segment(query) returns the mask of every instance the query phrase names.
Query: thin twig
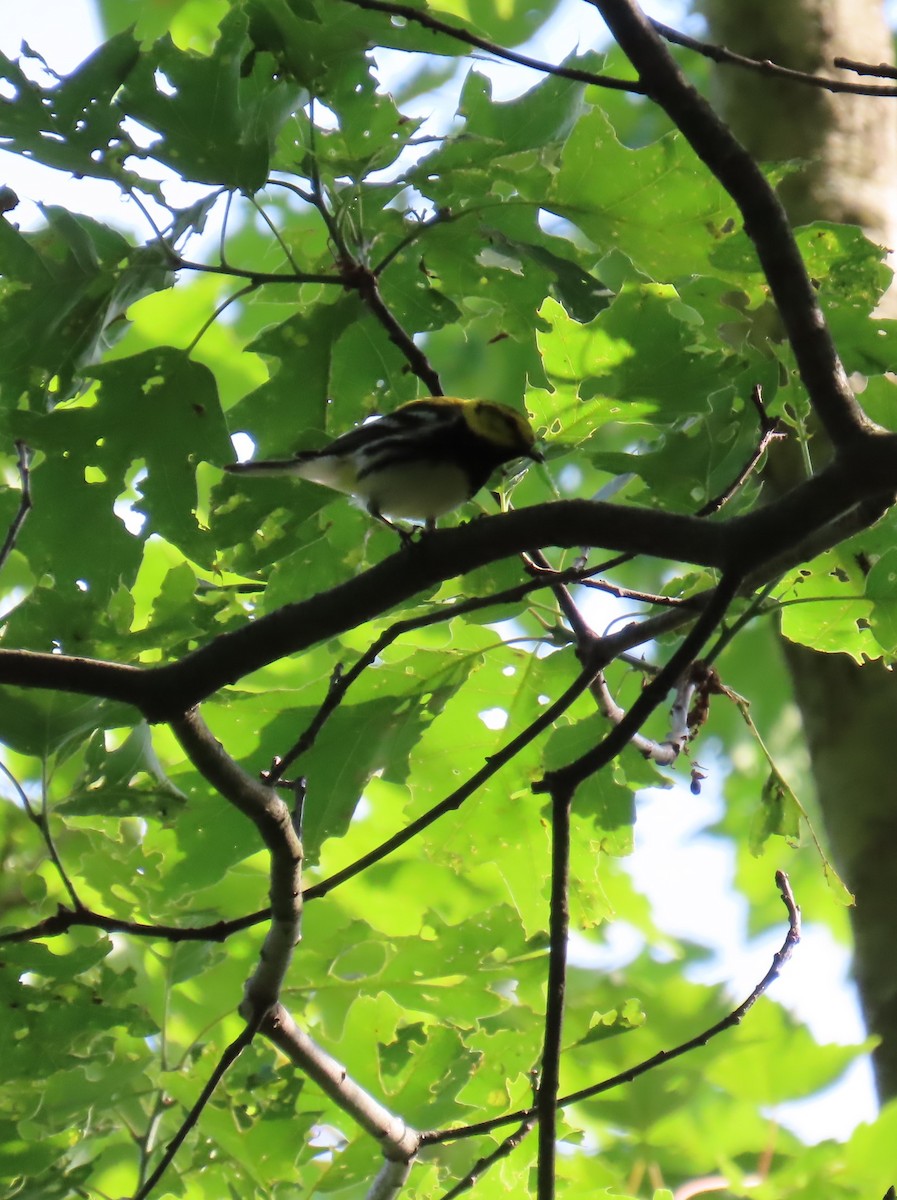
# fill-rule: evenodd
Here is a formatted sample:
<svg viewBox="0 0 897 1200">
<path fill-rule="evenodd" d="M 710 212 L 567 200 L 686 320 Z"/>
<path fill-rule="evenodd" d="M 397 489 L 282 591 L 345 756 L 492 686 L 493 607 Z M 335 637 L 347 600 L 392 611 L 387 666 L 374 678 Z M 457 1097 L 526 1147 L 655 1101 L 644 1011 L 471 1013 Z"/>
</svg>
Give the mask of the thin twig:
<svg viewBox="0 0 897 1200">
<path fill-rule="evenodd" d="M 558 1101 L 559 1108 L 588 1099 L 630 1082 L 651 1070 L 704 1045 L 723 1032 L 740 1024 L 753 1006 L 777 978 L 799 942 L 801 933 L 800 910 L 793 895 L 788 876 L 779 870 L 774 877 L 788 914 L 789 926 L 781 948 L 774 954 L 770 968 L 744 1001 L 721 1020 L 692 1038 L 668 1050 L 664 1050 L 620 1073 L 598 1083 L 560 1097 Z M 521 1122 L 537 1114 L 534 1105 L 486 1121 L 453 1129 L 426 1131 L 421 1136 L 421 1145 L 425 1146 L 487 1134 L 502 1126 Z"/>
<path fill-rule="evenodd" d="M 538 72 L 592 85 L 639 94 L 643 94 L 645 90 L 638 81 L 612 77 L 576 68 L 559 66 L 515 52 L 474 34 L 440 20 L 423 10 L 399 3 L 391 3 L 386 0 L 344 0 L 358 8 L 385 13 L 415 22 L 435 32 L 443 33 L 465 44 L 475 47 L 500 59 L 526 67 Z"/>
<path fill-rule="evenodd" d="M 491 206 L 479 205 L 456 212 L 446 209 L 438 209 L 433 217 L 426 220 L 419 220 L 418 224 L 395 244 L 372 269 L 374 274 L 378 278 L 393 261 L 406 249 L 432 228 L 458 220 L 466 216 L 472 215 L 481 210 Z"/>
<path fill-rule="evenodd" d="M 50 807 L 48 797 L 47 765 L 44 759 L 41 769 L 41 808 L 36 821 L 50 858 L 63 885 L 72 903 L 76 910 L 83 906 L 72 881 L 65 869 L 58 853 L 49 823 Z M 30 807 L 28 815 L 35 819 Z"/>
<path fill-rule="evenodd" d="M 251 203 L 270 230 L 274 237 L 294 271 L 299 273 L 300 269 L 294 258 L 291 250 L 289 246 L 262 205 L 253 197 Z"/>
<path fill-rule="evenodd" d="M 29 820 L 36 826 L 46 847 L 49 856 L 65 889 L 68 894 L 76 912 L 83 912 L 83 905 L 59 857 L 49 826 L 49 807 L 47 797 L 47 785 L 45 765 L 42 771 L 41 784 L 42 790 L 40 811 L 35 808 L 16 777 L 4 762 L 0 759 L 0 770 L 13 787 Z M 2 941 L 19 941 L 30 940 L 12 935 L 1 938 Z"/>
<path fill-rule="evenodd" d="M 897 68 L 893 64 L 883 63 L 875 65 L 839 56 L 833 60 L 833 64 L 836 68 L 851 71 L 873 77 L 888 78 L 897 78 Z"/>
<path fill-rule="evenodd" d="M 146 1200 L 173 1160 L 190 1131 L 195 1127 L 203 1110 L 211 1098 L 226 1072 L 252 1040 L 257 1030 L 257 1026 L 247 1025 L 245 1029 L 226 1047 L 202 1091 L 174 1136 L 167 1146 L 157 1166 L 134 1195 L 133 1200 Z"/>
<path fill-rule="evenodd" d="M 20 498 L 16 513 L 9 526 L 0 551 L 0 570 L 4 566 L 7 559 L 15 546 L 18 536 L 32 506 L 30 482 L 30 452 L 24 441 L 16 440 L 15 445 L 17 456 L 17 465 L 20 481 Z"/>
<path fill-rule="evenodd" d="M 598 580 L 587 578 L 575 581 L 579 586 L 596 590 L 619 599 L 630 600 L 643 604 L 669 608 L 687 608 L 694 605 L 694 597 L 678 597 L 647 592 L 623 587 L 603 579 Z"/>
<path fill-rule="evenodd" d="M 533 1115 L 524 1119 L 516 1130 L 505 1138 L 491 1153 L 478 1159 L 463 1178 L 439 1199 L 441 1200 L 454 1200 L 475 1185 L 481 1176 L 500 1160 L 509 1156 L 533 1129 L 536 1123 L 535 1116 Z"/>
<path fill-rule="evenodd" d="M 186 347 L 184 353 L 189 357 L 193 352 L 203 336 L 229 306 L 243 297 L 257 290 L 260 284 L 256 281 L 251 281 L 220 302 L 203 323 L 194 337 Z"/>
<path fill-rule="evenodd" d="M 733 640 L 739 631 L 756 618 L 763 615 L 769 611 L 767 603 L 771 594 L 781 581 L 779 577 L 770 581 L 757 593 L 753 596 L 744 611 L 737 616 L 735 620 L 723 627 L 716 640 L 703 656 L 704 661 L 709 665 L 715 661 L 723 651 Z M 837 598 L 843 601 L 843 597 Z"/>
<path fill-rule="evenodd" d="M 591 679 L 600 664 L 589 664 L 557 699 L 520 733 L 494 754 L 490 755 L 484 766 L 444 799 L 394 835 L 346 867 L 306 890 L 303 897 L 305 902 L 320 898 L 407 843 L 445 814 L 458 808 L 488 780 L 517 755 L 522 749 L 553 724 L 588 687 Z"/>
<path fill-rule="evenodd" d="M 686 35 L 656 20 L 651 20 L 651 24 L 658 34 L 667 41 L 698 53 L 719 64 L 739 67 L 757 72 L 768 77 L 775 77 L 837 93 L 885 97 L 897 96 L 897 88 L 855 83 L 788 68 L 767 59 L 759 60 L 731 51 L 725 47 L 705 42 Z M 867 74 L 885 75 L 881 68 L 863 70 L 861 64 L 851 64 L 849 60 L 836 58 L 834 64 L 836 68 L 851 69 Z"/>
<path fill-rule="evenodd" d="M 153 1103 L 144 1133 L 136 1139 L 139 1149 L 138 1178 L 138 1188 L 144 1186 L 148 1176 L 150 1158 L 155 1148 L 159 1130 L 166 1108 L 164 1091 L 160 1088 L 156 1090 Z"/>
<path fill-rule="evenodd" d="M 401 325 L 384 301 L 380 291 L 378 279 L 373 270 L 359 263 L 347 266 L 344 280 L 345 286 L 354 288 L 363 302 L 383 327 L 392 343 L 399 349 L 408 363 L 410 369 L 424 384 L 432 396 L 440 396 L 444 394 L 439 376 L 424 352 L 417 346 L 412 337 Z"/>
<path fill-rule="evenodd" d="M 693 514 L 701 518 L 718 513 L 737 493 L 756 469 L 770 442 L 781 434 L 779 421 L 768 417 L 763 403 L 761 385 L 754 385 L 750 394 L 751 401 L 758 414 L 760 425 L 760 438 L 754 450 L 739 473 L 718 496 L 708 502 Z M 609 570 L 632 561 L 635 555 L 631 554 L 621 554 L 608 562 L 603 569 Z M 672 604 L 688 602 L 669 598 L 657 597 L 647 602 Z M 598 587 L 603 585 L 586 582 L 585 586 Z M 604 585 L 604 590 L 611 591 L 610 587 Z M 631 598 L 639 598 L 635 595 Z"/>
<path fill-rule="evenodd" d="M 723 576 L 706 607 L 680 645 L 665 665 L 645 688 L 619 723 L 615 725 L 599 744 L 562 768 L 548 773 L 533 785 L 533 792 L 554 794 L 557 787 L 576 786 L 612 760 L 628 743 L 634 733 L 638 732 L 646 719 L 664 700 L 668 692 L 700 653 L 706 641 L 721 620 L 740 588 L 741 576 L 732 573 Z"/>
<path fill-rule="evenodd" d="M 786 330 L 811 405 L 834 446 L 842 453 L 874 438 L 878 427 L 867 417 L 852 390 L 783 207 L 762 170 L 702 96 L 687 81 L 655 29 L 632 0 L 587 0 L 602 16 L 619 45 L 636 68 L 652 100 L 665 110 L 692 148 L 740 208 L 746 232 L 753 243 Z"/>
<path fill-rule="evenodd" d="M 309 117 L 308 121 L 309 137 L 309 154 L 311 190 L 310 201 L 319 213 L 326 227 L 341 265 L 355 260 L 349 251 L 337 221 L 329 206 L 322 184 L 317 153 L 315 115 L 315 99 L 313 96 L 309 103 Z"/>
<path fill-rule="evenodd" d="M 705 1045 L 716 1036 L 739 1025 L 751 1009 L 778 977 L 800 941 L 801 935 L 801 918 L 800 909 L 795 900 L 787 874 L 777 870 L 775 880 L 788 914 L 789 927 L 782 945 L 774 955 L 769 969 L 743 1002 L 718 1022 L 689 1040 L 667 1051 L 662 1051 L 632 1068 L 598 1084 L 578 1090 L 561 1098 L 560 1106 L 577 1103 L 632 1080 L 659 1066 Z"/>
<path fill-rule="evenodd" d="M 10 933 L 0 934 L 0 944 L 8 943 L 13 944 L 63 935 L 76 927 L 96 928 L 111 933 L 123 933 L 143 938 L 173 942 L 206 941 L 221 942 L 236 933 L 262 923 L 270 917 L 270 907 L 232 920 L 220 920 L 206 925 L 185 927 L 130 921 L 99 913 L 87 908 L 70 909 L 60 904 L 56 912 L 31 926 Z"/>
<path fill-rule="evenodd" d="M 284 284 L 315 283 L 346 286 L 342 275 L 316 272 L 270 273 L 223 264 L 209 264 L 194 262 L 172 252 L 169 259 L 169 264 L 173 270 L 187 270 L 199 273 L 220 275 L 248 280 L 257 287 L 266 284 Z"/>
<path fill-rule="evenodd" d="M 762 458 L 772 441 L 786 436 L 779 418 L 770 418 L 767 414 L 763 402 L 761 385 L 755 384 L 751 392 L 751 400 L 759 415 L 761 435 L 759 441 L 736 478 L 723 491 L 703 505 L 694 515 L 701 517 L 715 515 L 739 492 L 757 468 Z"/>
<path fill-rule="evenodd" d="M 226 232 L 234 197 L 233 191 L 228 191 L 226 195 L 224 215 L 221 224 L 219 239 L 219 258 L 221 265 L 227 266 L 226 245 Z"/>
<path fill-rule="evenodd" d="M 578 582 L 594 568 L 572 568 L 565 572 L 555 572 L 550 569 L 520 584 L 490 595 L 472 597 L 454 604 L 442 606 L 424 614 L 398 621 L 385 630 L 356 661 L 349 670 L 336 669 L 332 674 L 327 694 L 312 720 L 288 752 L 274 761 L 264 776 L 264 782 L 273 785 L 282 779 L 289 766 L 312 747 L 325 723 L 342 702 L 351 685 L 372 665 L 388 646 L 407 633 L 490 607 L 515 603 L 535 591 L 569 582 Z"/>
</svg>

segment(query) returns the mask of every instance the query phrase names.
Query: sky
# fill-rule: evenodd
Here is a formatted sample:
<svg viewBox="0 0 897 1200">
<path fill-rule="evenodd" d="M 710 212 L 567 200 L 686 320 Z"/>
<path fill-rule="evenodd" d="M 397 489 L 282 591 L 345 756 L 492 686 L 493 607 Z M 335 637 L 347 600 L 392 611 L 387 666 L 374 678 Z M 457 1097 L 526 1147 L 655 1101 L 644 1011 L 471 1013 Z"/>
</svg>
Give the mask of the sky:
<svg viewBox="0 0 897 1200">
<path fill-rule="evenodd" d="M 716 954 L 700 973 L 702 982 L 726 982 L 735 1006 L 764 974 L 785 930 L 751 942 L 746 942 L 747 908 L 734 889 L 734 858 L 730 849 L 703 831 L 722 815 L 720 785 L 707 787 L 697 799 L 684 789 L 644 793 L 639 800 L 636 849 L 628 868 L 670 934 L 713 946 Z M 855 991 L 848 979 L 848 954 L 824 928 L 809 921 L 799 953 L 770 994 L 807 1023 L 817 1040 L 852 1044 L 864 1037 Z M 0 0 L 0 51 L 15 57 L 23 40 L 35 47 L 60 74 L 73 69 L 100 42 L 102 34 L 90 0 Z M 98 181 L 72 179 L 0 152 L 0 179 L 22 198 L 15 219 L 29 229 L 40 223 L 37 199 L 125 223 L 145 234 L 143 218 L 127 212 L 117 190 Z M 776 1109 L 775 1117 L 807 1141 L 848 1136 L 857 1123 L 875 1117 L 871 1069 L 866 1059 L 855 1065 L 835 1088 L 813 1100 Z M 572 0 L 566 0 L 561 11 L 528 52 L 555 62 L 571 51 L 578 39 L 582 48 L 601 44 L 603 27 L 595 9 Z M 657 0 L 645 6 L 651 16 L 694 34 L 701 30 L 679 2 Z M 536 80 L 532 73 L 501 65 L 492 74 L 497 98 L 519 93 Z M 615 925 L 609 946 L 619 962 L 640 949 L 634 932 Z M 897 0 L 888 0 L 888 12 L 897 21 Z M 706 895 L 716 896 L 711 924 Z M 453 95 L 445 95 L 443 104 L 453 111 Z M 601 629 L 603 617 L 594 613 L 595 628 Z M 384 74 L 396 68 L 384 59 Z M 713 773 L 719 780 L 725 771 L 722 766 Z"/>
</svg>

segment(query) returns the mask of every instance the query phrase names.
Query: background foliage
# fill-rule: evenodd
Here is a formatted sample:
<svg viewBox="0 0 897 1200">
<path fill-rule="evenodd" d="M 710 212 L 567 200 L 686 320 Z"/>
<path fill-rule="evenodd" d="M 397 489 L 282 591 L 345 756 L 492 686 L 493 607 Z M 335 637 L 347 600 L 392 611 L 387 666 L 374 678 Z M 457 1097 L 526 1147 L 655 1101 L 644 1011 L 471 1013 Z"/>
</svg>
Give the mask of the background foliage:
<svg viewBox="0 0 897 1200">
<path fill-rule="evenodd" d="M 752 386 L 812 460 L 795 366 L 734 204 L 645 101 L 551 76 L 504 102 L 461 43 L 407 21 L 322 0 L 194 1 L 169 10 L 104 3 L 109 40 L 73 74 L 58 79 L 33 49 L 1 65 L 0 137 L 7 148 L 75 175 L 110 181 L 143 217 L 139 238 L 80 213 L 45 206 L 41 229 L 21 233 L 13 208 L 0 222 L 0 447 L 7 453 L 0 529 L 11 525 L 21 501 L 14 443 L 30 448 L 32 508 L 4 565 L 2 646 L 147 665 L 170 661 L 249 620 L 350 578 L 395 552 L 395 537 L 344 500 L 306 484 L 224 477 L 234 433 L 247 433 L 261 455 L 290 453 L 432 389 L 411 368 L 402 332 L 415 338 L 448 395 L 484 395 L 530 412 L 549 459 L 506 490 L 516 507 L 613 488 L 616 501 L 692 513 L 729 485 L 759 439 Z M 265 909 L 269 865 L 254 827 L 193 769 L 165 725 L 149 726 L 124 704 L 58 692 L 6 688 L 0 715 L 10 803 L 2 805 L 2 921 L 9 931 L 32 926 L 64 905 L 108 916 L 107 925 L 3 944 L 0 977 L 8 1052 L 0 1057 L 0 1195 L 22 1197 L 134 1195 L 240 1025 L 236 1010 L 265 925 L 189 941 L 138 935 L 126 923 L 193 928 Z M 361 1085 L 420 1129 L 468 1123 L 527 1105 L 542 1046 L 549 840 L 546 803 L 529 785 L 595 743 L 604 724 L 587 694 L 465 802 L 407 845 L 309 905 L 283 1001 Z M 434 806 L 537 717 L 578 673 L 573 644 L 549 594 L 452 618 L 459 599 L 501 590 L 523 578 L 519 562 L 505 559 L 428 591 L 400 616 L 444 611 L 446 622 L 403 633 L 358 680 L 295 769 L 307 776 L 305 884 L 325 879 Z M 694 1178 L 725 1173 L 731 1195 L 878 1198 L 888 1185 L 897 1116 L 891 1107 L 845 1144 L 802 1145 L 767 1116 L 780 1102 L 817 1093 L 841 1075 L 855 1050 L 817 1044 L 775 1002 L 763 999 L 741 1028 L 634 1083 L 564 1110 L 558 1193 L 664 1198 Z M 733 839 L 755 931 L 783 921 L 772 872 L 785 865 L 804 908 L 845 936 L 840 889 L 781 779 L 811 804 L 766 612 L 780 608 L 786 637 L 862 660 L 894 655 L 893 518 L 873 530 L 791 572 L 723 647 L 717 664 L 726 685 L 747 698 L 762 744 L 729 701 L 717 699 L 694 753 L 725 778 L 727 806 L 718 834 Z M 732 1005 L 723 992 L 688 980 L 705 951 L 662 935 L 622 864 L 632 847 L 636 790 L 667 779 L 630 749 L 580 791 L 573 816 L 573 923 L 598 948 L 615 919 L 643 934 L 643 950 L 611 972 L 570 967 L 561 1091 L 582 1089 L 715 1023 Z M 257 1040 L 226 1076 L 157 1193 L 197 1197 L 363 1196 L 379 1163 L 376 1145 L 268 1044 Z M 238 680 L 202 705 L 214 734 L 251 775 L 264 770 L 310 725 L 331 684 L 397 617 L 392 613 Z M 881 376 L 897 367 L 897 328 L 870 316 L 889 278 L 878 253 L 855 229 L 815 224 L 798 237 L 847 368 L 870 377 L 864 400 L 874 418 L 893 425 L 893 395 Z M 556 6 L 446 3 L 438 14 L 501 44 L 518 45 Z M 441 1196 L 503 1133 L 428 1148 L 407 1189 L 415 1197 Z M 709 584 L 709 572 L 644 558 L 615 568 L 614 584 L 682 598 Z M 456 71 L 467 70 L 457 112 L 436 137 L 402 108 Z M 535 1147 L 529 1140 L 477 1184 L 479 1195 L 529 1194 Z M 640 693 L 642 672 L 617 662 L 608 681 L 624 707 Z M 629 70 L 616 52 L 574 64 L 618 75 Z M 356 284 L 358 267 L 376 270 L 380 310 Z M 730 504 L 746 512 L 759 498 L 753 479 Z M 371 46 L 402 51 L 402 71 L 388 68 Z M 854 568 L 858 552 L 878 560 L 867 578 Z M 644 648 L 649 660 L 667 656 L 670 642 Z M 646 731 L 665 737 L 665 714 Z"/>
</svg>

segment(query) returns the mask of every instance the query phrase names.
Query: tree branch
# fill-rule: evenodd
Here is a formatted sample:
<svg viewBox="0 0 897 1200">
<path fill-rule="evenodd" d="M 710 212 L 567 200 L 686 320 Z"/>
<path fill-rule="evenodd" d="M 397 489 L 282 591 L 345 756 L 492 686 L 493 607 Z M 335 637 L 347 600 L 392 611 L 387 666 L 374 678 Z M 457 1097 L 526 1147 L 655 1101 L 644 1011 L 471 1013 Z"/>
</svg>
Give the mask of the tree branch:
<svg viewBox="0 0 897 1200">
<path fill-rule="evenodd" d="M 18 508 L 9 526 L 0 551 L 0 568 L 1 570 L 14 547 L 20 531 L 32 506 L 30 486 L 30 454 L 28 448 L 23 441 L 17 440 L 15 444 L 17 455 L 17 465 L 20 481 L 20 498 Z"/>
<path fill-rule="evenodd" d="M 322 1091 L 347 1113 L 369 1134 L 378 1140 L 386 1158 L 392 1161 L 408 1162 L 416 1155 L 420 1142 L 420 1134 L 378 1102 L 349 1076 L 345 1068 L 316 1044 L 312 1038 L 298 1027 L 290 1013 L 279 1003 L 262 1023 L 261 1030 L 293 1063 L 318 1084 Z"/>
<path fill-rule="evenodd" d="M 867 96 L 892 97 L 897 96 L 897 88 L 878 85 L 860 84 L 792 69 L 773 62 L 767 59 L 759 60 L 731 51 L 725 47 L 705 42 L 686 35 L 656 20 L 651 20 L 651 24 L 658 34 L 667 41 L 693 51 L 719 64 L 739 67 L 757 72 L 768 77 L 781 78 L 836 93 L 844 93 Z M 854 70 L 867 74 L 887 74 L 881 67 L 869 69 L 868 65 L 854 63 L 849 60 L 837 58 L 833 63 L 836 68 Z M 891 67 L 887 70 L 892 78 L 896 69 Z"/>
<path fill-rule="evenodd" d="M 378 275 L 374 270 L 360 263 L 346 263 L 345 276 L 346 285 L 357 291 L 362 301 L 385 330 L 390 340 L 400 351 L 408 363 L 410 369 L 424 384 L 433 396 L 443 396 L 443 391 L 439 376 L 422 350 L 417 346 L 412 337 L 401 325 L 384 301 L 379 288 Z"/>
<path fill-rule="evenodd" d="M 740 580 L 734 574 L 723 577 L 706 607 L 675 653 L 641 693 L 628 712 L 597 746 L 562 768 L 546 773 L 543 779 L 533 784 L 533 792 L 555 795 L 558 789 L 575 788 L 584 780 L 610 762 L 628 743 L 654 709 L 663 703 L 668 692 L 691 665 L 716 627 L 739 590 Z"/>
<path fill-rule="evenodd" d="M 594 545 L 726 569 L 730 566 L 752 579 L 761 579 L 764 565 L 795 554 L 806 538 L 815 535 L 817 552 L 844 535 L 839 526 L 827 542 L 827 529 L 867 499 L 876 512 L 861 515 L 865 524 L 879 515 L 897 486 L 897 436 L 889 434 L 868 439 L 847 449 L 830 466 L 773 504 L 725 522 L 713 523 L 693 517 L 585 500 L 558 501 L 480 519 L 458 528 L 438 531 L 394 555 L 363 574 L 308 599 L 288 605 L 252 623 L 218 637 L 174 663 L 148 668 L 32 651 L 0 650 L 0 683 L 76 692 L 135 705 L 152 721 L 175 718 L 222 687 L 287 654 L 296 653 L 377 616 L 442 581 L 536 546 L 580 547 Z"/>
<path fill-rule="evenodd" d="M 777 871 L 775 879 L 788 914 L 789 926 L 781 947 L 774 955 L 769 969 L 743 1002 L 719 1021 L 692 1038 L 668 1050 L 663 1050 L 628 1069 L 599 1083 L 562 1096 L 557 1101 L 559 1108 L 586 1100 L 629 1082 L 655 1068 L 706 1044 L 721 1033 L 740 1024 L 757 1001 L 778 977 L 800 940 L 801 932 L 800 909 L 796 903 L 788 877 L 783 871 Z M 536 1115 L 535 1105 L 485 1121 L 454 1129 L 425 1131 L 421 1135 L 421 1145 L 425 1146 L 487 1134 L 502 1126 L 524 1121 Z"/>
<path fill-rule="evenodd" d="M 493 55 L 498 58 L 542 73 L 596 86 L 639 94 L 645 91 L 638 81 L 617 78 L 575 68 L 558 66 L 515 52 L 465 30 L 442 21 L 423 10 L 399 3 L 392 3 L 387 0 L 343 0 L 359 8 L 401 17 Z"/>
<path fill-rule="evenodd" d="M 569 917 L 570 822 L 573 787 L 560 785 L 552 794 L 552 835 L 548 978 L 541 1072 L 535 1107 L 538 1123 L 537 1200 L 553 1200 L 555 1192 L 556 1125 L 563 1020 L 565 1003 Z"/>
<path fill-rule="evenodd" d="M 650 98 L 660 105 L 686 137 L 693 149 L 734 199 L 744 217 L 745 231 L 753 242 L 787 332 L 809 400 L 836 448 L 864 439 L 876 428 L 856 401 L 822 313 L 783 208 L 758 165 L 680 71 L 660 37 L 634 0 L 588 0 L 602 15 L 619 44 L 638 71 Z"/>
<path fill-rule="evenodd" d="M 276 792 L 248 775 L 227 753 L 214 737 L 197 711 L 193 710 L 171 723 L 172 730 L 194 766 L 223 796 L 254 823 L 271 856 L 271 923 L 260 953 L 258 964 L 246 984 L 241 1013 L 249 1024 L 256 1024 L 278 1002 L 281 988 L 299 933 L 302 905 L 301 873 L 302 848 L 289 811 Z"/>
<path fill-rule="evenodd" d="M 168 1144 L 158 1164 L 134 1195 L 133 1200 L 146 1200 L 150 1195 L 173 1160 L 189 1133 L 196 1125 L 203 1110 L 206 1106 L 229 1068 L 253 1039 L 256 1029 L 248 1025 L 225 1049 L 197 1100 L 188 1113 L 175 1135 Z"/>
</svg>

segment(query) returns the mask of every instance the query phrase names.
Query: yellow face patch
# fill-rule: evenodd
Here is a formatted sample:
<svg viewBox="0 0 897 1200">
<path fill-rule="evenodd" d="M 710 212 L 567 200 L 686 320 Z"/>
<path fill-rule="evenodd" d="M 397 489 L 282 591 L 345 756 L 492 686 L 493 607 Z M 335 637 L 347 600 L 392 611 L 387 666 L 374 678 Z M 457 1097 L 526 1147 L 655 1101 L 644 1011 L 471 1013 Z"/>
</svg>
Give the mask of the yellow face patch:
<svg viewBox="0 0 897 1200">
<path fill-rule="evenodd" d="M 473 400 L 467 402 L 464 407 L 465 418 L 472 431 L 501 446 L 516 450 L 523 454 L 528 453 L 534 445 L 535 436 L 529 423 L 525 417 L 507 406 L 484 400 Z"/>
</svg>

